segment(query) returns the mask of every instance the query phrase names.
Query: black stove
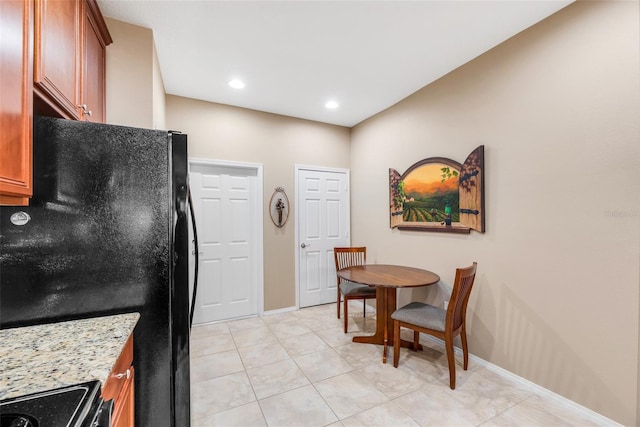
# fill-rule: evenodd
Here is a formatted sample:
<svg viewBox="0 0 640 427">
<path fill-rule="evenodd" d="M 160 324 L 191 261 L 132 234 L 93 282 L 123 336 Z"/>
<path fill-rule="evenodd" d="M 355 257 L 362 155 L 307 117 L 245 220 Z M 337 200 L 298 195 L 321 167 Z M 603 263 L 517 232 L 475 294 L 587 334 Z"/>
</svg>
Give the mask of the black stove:
<svg viewBox="0 0 640 427">
<path fill-rule="evenodd" d="M 101 417 L 104 408 L 103 402 L 100 397 L 101 385 L 99 381 L 94 381 L 7 399 L 0 401 L 0 409 L 1 427 L 83 427 L 107 425 Z M 104 418 L 108 419 L 110 414 L 106 413 Z"/>
</svg>

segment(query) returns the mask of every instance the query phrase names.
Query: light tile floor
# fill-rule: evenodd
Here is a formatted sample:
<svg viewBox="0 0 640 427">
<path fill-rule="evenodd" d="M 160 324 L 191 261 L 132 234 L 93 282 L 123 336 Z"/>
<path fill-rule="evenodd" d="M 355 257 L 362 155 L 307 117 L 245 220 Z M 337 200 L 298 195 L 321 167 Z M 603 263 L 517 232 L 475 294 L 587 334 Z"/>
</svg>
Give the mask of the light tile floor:
<svg viewBox="0 0 640 427">
<path fill-rule="evenodd" d="M 367 317 L 363 317 L 361 303 L 353 301 L 350 310 L 349 333 L 343 334 L 342 321 L 337 319 L 335 303 L 281 314 L 193 327 L 191 339 L 191 374 L 192 426 L 201 426 L 329 426 L 333 427 L 380 426 L 597 426 L 595 421 L 569 406 L 543 396 L 470 361 L 469 370 L 463 371 L 459 358 L 456 367 L 456 390 L 449 389 L 447 363 L 443 346 L 423 339 L 424 351 L 417 352 L 401 349 L 399 368 L 393 368 L 391 346 L 387 365 L 381 363 L 382 346 L 352 343 L 354 335 L 371 334 L 375 331 L 375 316 L 367 308 Z M 409 340 L 411 331 L 403 331 Z"/>
</svg>

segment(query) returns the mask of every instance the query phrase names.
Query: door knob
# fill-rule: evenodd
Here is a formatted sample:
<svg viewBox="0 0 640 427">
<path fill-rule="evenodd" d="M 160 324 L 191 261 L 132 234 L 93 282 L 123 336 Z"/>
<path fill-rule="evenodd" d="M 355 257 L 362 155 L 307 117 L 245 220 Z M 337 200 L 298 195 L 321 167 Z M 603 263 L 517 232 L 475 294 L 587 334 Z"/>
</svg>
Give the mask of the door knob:
<svg viewBox="0 0 640 427">
<path fill-rule="evenodd" d="M 310 244 L 301 243 L 300 247 L 304 249 L 305 247 L 310 246 L 312 245 Z"/>
</svg>

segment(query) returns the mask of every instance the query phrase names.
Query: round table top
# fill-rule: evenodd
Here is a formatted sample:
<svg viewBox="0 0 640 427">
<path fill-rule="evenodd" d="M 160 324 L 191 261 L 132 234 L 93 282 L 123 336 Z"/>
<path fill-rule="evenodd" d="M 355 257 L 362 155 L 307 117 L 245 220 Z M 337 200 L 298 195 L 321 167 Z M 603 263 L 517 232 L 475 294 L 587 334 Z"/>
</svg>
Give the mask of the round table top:
<svg viewBox="0 0 640 427">
<path fill-rule="evenodd" d="M 349 267 L 339 270 L 337 273 L 342 279 L 361 284 L 379 287 L 394 287 L 398 288 L 407 287 L 414 287 L 430 285 L 438 282 L 441 278 L 436 274 L 427 270 L 411 267 L 395 265 L 373 264 L 368 264 L 359 266 Z"/>
</svg>

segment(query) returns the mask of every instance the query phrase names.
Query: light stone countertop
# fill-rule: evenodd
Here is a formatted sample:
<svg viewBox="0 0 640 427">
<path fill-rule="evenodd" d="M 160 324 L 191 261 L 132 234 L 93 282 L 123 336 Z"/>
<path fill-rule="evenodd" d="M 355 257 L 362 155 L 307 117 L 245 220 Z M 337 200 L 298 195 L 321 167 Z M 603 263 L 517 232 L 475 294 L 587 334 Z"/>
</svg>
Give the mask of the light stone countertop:
<svg viewBox="0 0 640 427">
<path fill-rule="evenodd" d="M 0 399 L 9 398 L 89 381 L 98 380 L 104 384 L 139 318 L 139 313 L 117 315 L 0 330 Z"/>
</svg>

